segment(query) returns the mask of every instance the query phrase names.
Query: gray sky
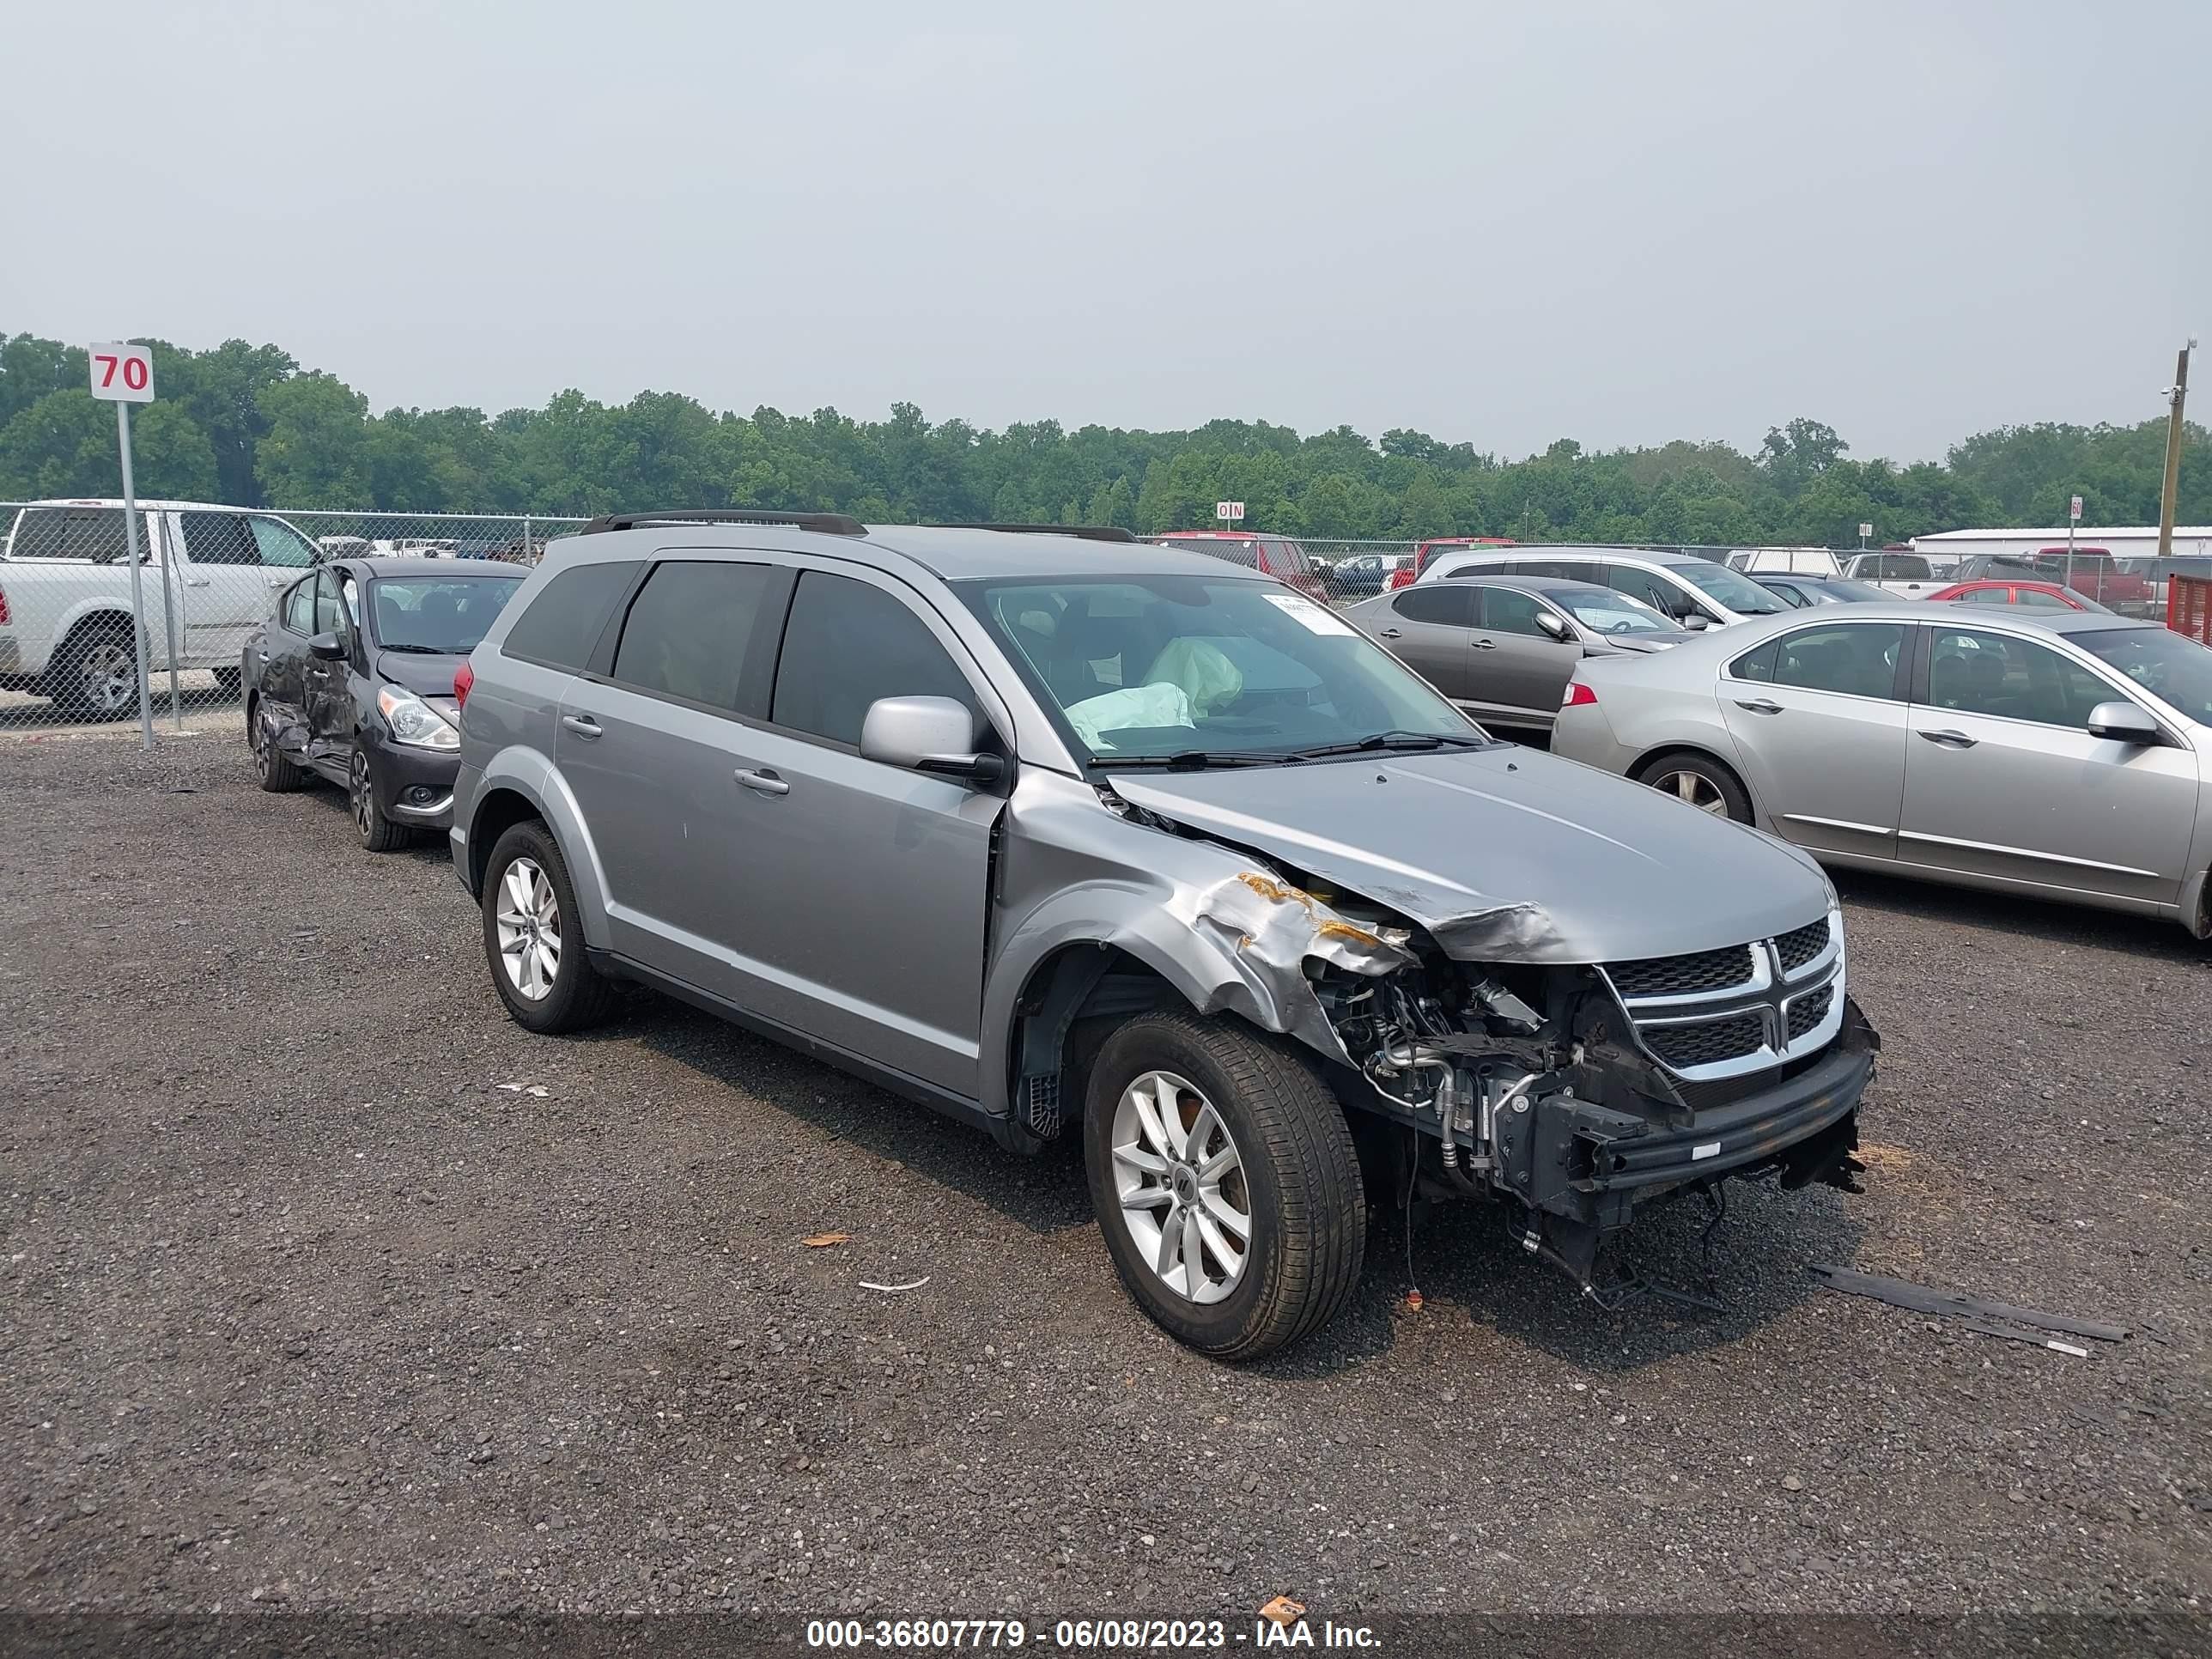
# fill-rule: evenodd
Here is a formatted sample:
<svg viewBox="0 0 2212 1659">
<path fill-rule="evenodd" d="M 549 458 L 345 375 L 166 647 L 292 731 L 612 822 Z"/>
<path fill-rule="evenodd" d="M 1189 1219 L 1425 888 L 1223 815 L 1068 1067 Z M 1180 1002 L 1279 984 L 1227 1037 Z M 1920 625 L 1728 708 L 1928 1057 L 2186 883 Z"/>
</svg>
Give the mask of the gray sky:
<svg viewBox="0 0 2212 1659">
<path fill-rule="evenodd" d="M 1406 424 L 1514 456 L 1570 435 L 1593 447 L 1714 437 L 1746 446 L 1794 415 L 1830 421 L 1863 456 L 1931 457 L 1970 431 L 2034 419 L 2131 422 L 2155 416 L 2181 340 L 2212 321 L 2212 136 L 2203 100 L 2212 10 L 2203 0 L 1590 3 L 387 3 L 21 0 L 9 10 L 0 152 L 10 211 L 0 251 L 0 330 L 64 337 L 274 341 L 387 404 L 533 404 L 568 385 L 612 401 L 646 387 L 685 392 L 715 407 L 882 415 L 896 399 L 994 427 L 1026 417 L 1167 428 L 1228 415 L 1367 432 Z"/>
</svg>

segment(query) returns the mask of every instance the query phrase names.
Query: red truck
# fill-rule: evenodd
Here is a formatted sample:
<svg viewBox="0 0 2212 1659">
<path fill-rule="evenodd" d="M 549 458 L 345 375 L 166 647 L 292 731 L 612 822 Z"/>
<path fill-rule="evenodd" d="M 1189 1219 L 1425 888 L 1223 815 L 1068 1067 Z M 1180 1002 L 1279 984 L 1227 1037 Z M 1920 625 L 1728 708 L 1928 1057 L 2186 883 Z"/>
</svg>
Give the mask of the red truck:
<svg viewBox="0 0 2212 1659">
<path fill-rule="evenodd" d="M 1330 595 L 1300 543 L 1291 538 L 1255 531 L 1190 530 L 1144 538 L 1152 543 L 1206 554 L 1268 574 L 1316 602 L 1327 604 Z"/>
<path fill-rule="evenodd" d="M 2142 616 L 2151 613 L 2154 594 L 2151 578 L 2145 574 L 2122 568 L 2108 549 L 2098 546 L 2077 546 L 2072 550 L 2070 579 L 2069 574 L 2069 550 L 2064 545 L 2041 547 L 2021 560 L 2044 575 L 2124 615 Z"/>
</svg>

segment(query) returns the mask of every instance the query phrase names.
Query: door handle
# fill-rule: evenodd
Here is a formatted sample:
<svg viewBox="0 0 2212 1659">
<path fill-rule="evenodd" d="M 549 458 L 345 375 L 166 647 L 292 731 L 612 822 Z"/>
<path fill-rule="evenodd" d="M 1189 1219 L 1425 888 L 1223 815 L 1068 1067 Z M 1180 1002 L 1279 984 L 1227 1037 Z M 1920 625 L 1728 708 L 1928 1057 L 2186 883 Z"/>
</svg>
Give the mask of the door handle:
<svg viewBox="0 0 2212 1659">
<path fill-rule="evenodd" d="M 743 787 L 760 793 L 774 796 L 787 795 L 791 786 L 770 769 L 741 769 L 735 771 L 735 779 Z"/>
<path fill-rule="evenodd" d="M 207 587 L 210 584 L 210 578 L 193 578 L 188 577 L 182 580 L 182 586 L 188 587 Z"/>
<path fill-rule="evenodd" d="M 1770 700 L 1761 698 L 1747 701 L 1737 700 L 1736 706 L 1748 712 L 1762 714 L 1775 714 L 1784 712 L 1783 706 Z"/>
<path fill-rule="evenodd" d="M 1975 745 L 1978 740 L 1963 732 L 1952 729 L 1921 730 L 1918 734 L 1925 739 L 1948 747 L 1961 749 L 1969 748 Z"/>
<path fill-rule="evenodd" d="M 1378 637 L 1385 639 L 1395 639 L 1401 637 L 1401 630 L 1395 628 L 1385 628 L 1378 630 Z"/>
<path fill-rule="evenodd" d="M 1472 641 L 1472 649 L 1486 650 L 1498 648 L 1495 641 L 1486 638 L 1481 638 Z"/>
<path fill-rule="evenodd" d="M 562 718 L 562 725 L 580 738 L 589 740 L 599 738 L 604 729 L 596 720 L 587 714 L 564 714 Z"/>
</svg>

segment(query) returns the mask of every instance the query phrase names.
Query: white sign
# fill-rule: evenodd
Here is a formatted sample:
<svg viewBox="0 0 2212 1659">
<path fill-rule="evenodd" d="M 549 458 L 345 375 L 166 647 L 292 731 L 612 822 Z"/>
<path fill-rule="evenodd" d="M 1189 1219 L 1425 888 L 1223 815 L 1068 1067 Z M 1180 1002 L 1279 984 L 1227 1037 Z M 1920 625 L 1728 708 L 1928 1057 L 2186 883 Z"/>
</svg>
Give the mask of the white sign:
<svg viewBox="0 0 2212 1659">
<path fill-rule="evenodd" d="M 1858 534 L 1861 539 L 1864 540 L 1870 538 L 1873 532 L 1874 527 L 1871 523 L 1863 522 L 1858 526 Z"/>
<path fill-rule="evenodd" d="M 91 395 L 96 399 L 149 404 L 154 398 L 150 349 L 131 343 L 95 343 L 88 347 Z"/>
<path fill-rule="evenodd" d="M 2075 521 L 2079 521 L 2082 516 L 2083 500 L 2080 495 L 2075 495 L 2070 497 L 2069 519 Z"/>
<path fill-rule="evenodd" d="M 1234 522 L 1243 520 L 1245 516 L 1245 502 L 1239 501 L 1224 501 L 1217 502 L 1216 516 L 1218 520 Z"/>
</svg>

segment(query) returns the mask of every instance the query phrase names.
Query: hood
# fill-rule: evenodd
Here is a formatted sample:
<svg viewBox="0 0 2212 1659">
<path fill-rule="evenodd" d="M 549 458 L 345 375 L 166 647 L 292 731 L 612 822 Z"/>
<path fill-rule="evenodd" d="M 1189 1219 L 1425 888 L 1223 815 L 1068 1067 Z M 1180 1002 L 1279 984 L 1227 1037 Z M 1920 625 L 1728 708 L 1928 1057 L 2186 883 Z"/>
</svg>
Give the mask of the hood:
<svg viewBox="0 0 2212 1659">
<path fill-rule="evenodd" d="M 1111 787 L 1127 800 L 1181 824 L 1279 859 L 1316 879 L 1391 907 L 1425 928 L 1449 956 L 1471 960 L 1583 964 L 1712 950 L 1786 932 L 1826 915 L 1832 889 L 1811 857 L 1754 830 L 1703 812 L 1641 785 L 1525 747 L 1502 748 L 1201 772 L 1115 775 Z"/>
<path fill-rule="evenodd" d="M 455 672 L 467 659 L 465 654 L 436 655 L 382 651 L 378 653 L 375 666 L 380 676 L 419 696 L 452 698 Z"/>
</svg>

